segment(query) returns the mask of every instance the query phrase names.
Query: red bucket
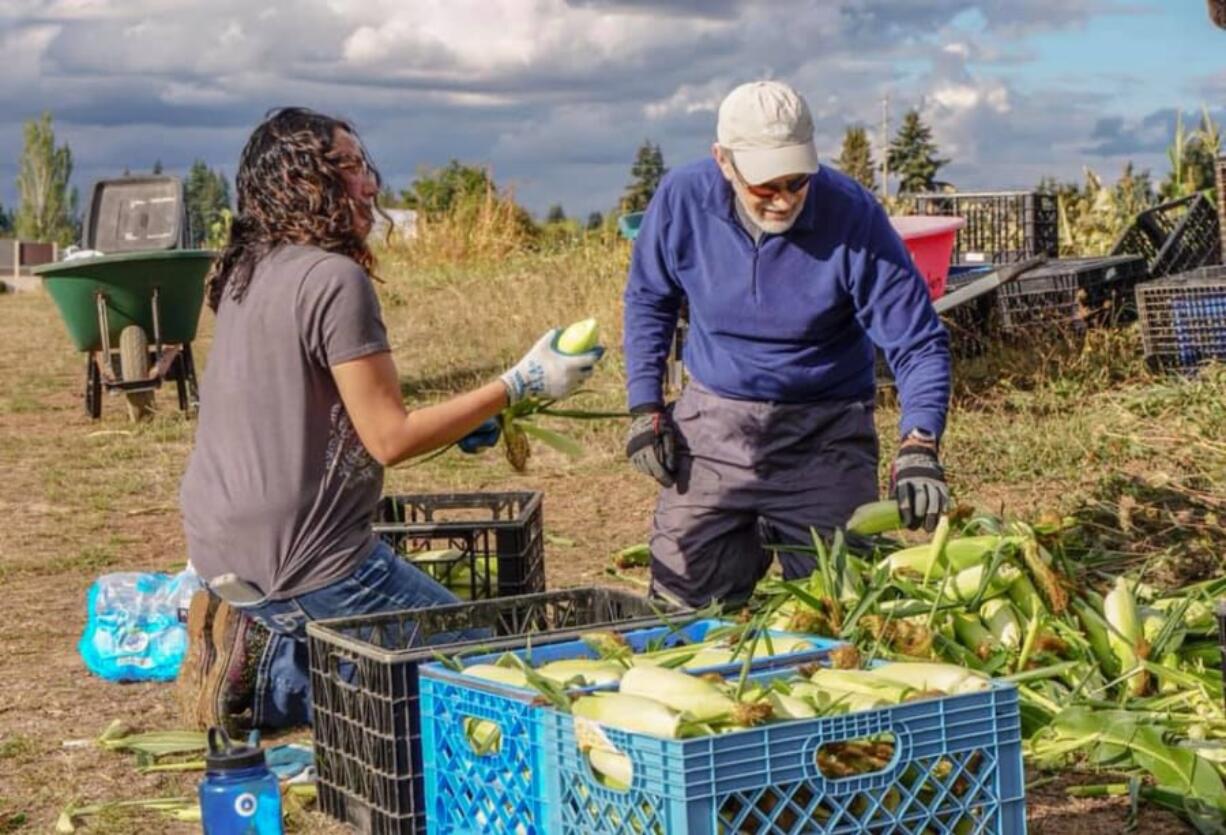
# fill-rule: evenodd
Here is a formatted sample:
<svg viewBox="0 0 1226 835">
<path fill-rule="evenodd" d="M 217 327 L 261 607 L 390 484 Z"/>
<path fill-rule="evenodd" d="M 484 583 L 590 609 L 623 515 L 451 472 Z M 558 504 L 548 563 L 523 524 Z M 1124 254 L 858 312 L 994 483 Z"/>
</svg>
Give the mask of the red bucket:
<svg viewBox="0 0 1226 835">
<path fill-rule="evenodd" d="M 940 298 L 945 292 L 954 244 L 957 231 L 965 225 L 965 219 L 960 217 L 940 216 L 893 216 L 889 219 L 911 254 L 917 268 L 926 280 L 933 300 Z"/>
</svg>

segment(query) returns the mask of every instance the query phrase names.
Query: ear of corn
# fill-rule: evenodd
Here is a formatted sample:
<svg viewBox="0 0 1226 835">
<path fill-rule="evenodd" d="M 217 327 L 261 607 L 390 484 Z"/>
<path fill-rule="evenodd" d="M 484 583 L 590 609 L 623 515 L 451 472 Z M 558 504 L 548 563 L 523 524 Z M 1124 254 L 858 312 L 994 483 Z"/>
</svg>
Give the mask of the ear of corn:
<svg viewBox="0 0 1226 835">
<path fill-rule="evenodd" d="M 1132 592 L 1124 578 L 1120 577 L 1116 581 L 1111 591 L 1104 599 L 1104 616 L 1110 628 L 1108 636 L 1109 643 L 1118 662 L 1121 675 L 1132 674 L 1128 686 L 1129 692 L 1136 696 L 1144 695 L 1148 687 L 1148 674 L 1140 667 L 1144 657 L 1144 638 L 1135 599 Z"/>
<path fill-rule="evenodd" d="M 896 500 L 882 500 L 862 505 L 855 510 L 846 525 L 846 529 L 850 532 L 866 536 L 895 531 L 903 527 Z"/>
<path fill-rule="evenodd" d="M 558 683 L 566 683 L 576 679 L 583 685 L 601 685 L 614 683 L 620 680 L 625 668 L 615 663 L 598 659 L 578 658 L 559 660 L 547 663 L 537 668 L 539 674 Z"/>
<path fill-rule="evenodd" d="M 478 678 L 524 688 L 528 687 L 528 680 L 526 674 L 521 670 L 490 664 L 474 664 L 463 669 L 463 674 Z"/>
<path fill-rule="evenodd" d="M 794 719 L 811 718 L 817 716 L 817 711 L 811 704 L 802 699 L 795 696 L 772 691 L 767 697 L 772 705 L 774 716 L 781 719 Z"/>
<path fill-rule="evenodd" d="M 640 696 L 655 700 L 675 710 L 683 712 L 697 722 L 707 722 L 728 719 L 736 706 L 734 700 L 712 683 L 680 671 L 654 666 L 635 666 L 627 670 L 621 681 L 620 693 Z"/>
<path fill-rule="evenodd" d="M 1022 640 L 1022 627 L 1011 602 L 1004 598 L 994 598 L 984 602 L 980 609 L 980 614 L 988 629 L 1000 645 L 1011 650 L 1016 650 L 1020 648 Z"/>
<path fill-rule="evenodd" d="M 563 330 L 557 339 L 557 349 L 562 353 L 572 355 L 580 354 L 592 349 L 597 345 L 599 337 L 599 330 L 597 322 L 594 318 L 588 318 L 571 324 Z"/>
<path fill-rule="evenodd" d="M 986 660 L 994 651 L 997 642 L 992 633 L 985 628 L 979 617 L 965 612 L 954 612 L 952 616 L 953 627 L 958 640 L 961 644 L 972 651 L 981 659 Z"/>
<path fill-rule="evenodd" d="M 575 700 L 570 709 L 574 716 L 619 729 L 672 739 L 680 738 L 682 733 L 682 715 L 656 699 L 620 692 L 610 692 L 583 696 Z"/>
<path fill-rule="evenodd" d="M 724 665 L 730 663 L 734 660 L 732 650 L 720 648 L 708 648 L 700 651 L 682 665 L 682 669 L 694 669 Z"/>
<path fill-rule="evenodd" d="M 972 693 L 990 689 L 990 681 L 986 676 L 952 664 L 926 662 L 887 663 L 868 671 L 869 675 L 920 691 L 939 691 L 950 694 Z"/>
<path fill-rule="evenodd" d="M 595 775 L 605 787 L 621 791 L 629 790 L 633 774 L 633 766 L 628 756 L 624 754 L 604 748 L 594 747 L 588 751 L 589 761 Z"/>
<path fill-rule="evenodd" d="M 1028 619 L 1032 619 L 1046 612 L 1044 604 L 1029 577 L 1024 574 L 1019 574 L 1009 586 L 1008 595 L 1021 614 Z"/>
<path fill-rule="evenodd" d="M 987 566 L 983 564 L 975 565 L 961 571 L 952 578 L 945 590 L 946 594 L 958 602 L 969 602 L 977 595 L 982 587 L 984 600 L 1007 593 L 1012 582 L 1022 575 L 1020 570 L 1008 563 L 999 565 L 994 573 L 989 574 Z"/>
<path fill-rule="evenodd" d="M 953 538 L 946 542 L 944 550 L 944 564 L 955 573 L 988 561 L 999 547 L 1007 546 L 1018 538 L 993 535 Z M 905 571 L 920 575 L 927 575 L 937 578 L 943 577 L 946 572 L 943 566 L 934 564 L 934 551 L 929 543 L 896 551 L 887 557 L 886 562 L 892 573 Z"/>
</svg>

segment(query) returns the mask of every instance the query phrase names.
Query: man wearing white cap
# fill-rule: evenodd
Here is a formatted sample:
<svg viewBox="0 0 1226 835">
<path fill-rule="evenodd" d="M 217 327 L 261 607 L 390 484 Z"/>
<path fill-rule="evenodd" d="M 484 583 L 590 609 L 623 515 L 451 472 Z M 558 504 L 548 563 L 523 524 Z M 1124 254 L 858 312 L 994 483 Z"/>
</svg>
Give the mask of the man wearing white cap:
<svg viewBox="0 0 1226 835">
<path fill-rule="evenodd" d="M 876 199 L 850 178 L 818 163 L 810 114 L 804 99 L 786 83 L 762 80 L 735 88 L 720 105 L 714 157 L 676 169 L 663 179 L 642 220 L 626 288 L 624 341 L 629 405 L 635 415 L 626 447 L 631 464 L 661 484 L 651 537 L 653 591 L 698 607 L 712 600 L 742 602 L 768 569 L 773 555 L 766 544 L 811 543 L 810 527 L 827 533 L 846 522 L 855 506 L 877 498 L 877 438 L 873 421 L 875 345 L 883 351 L 896 379 L 902 405 L 900 449 L 890 486 L 908 526 L 933 529 L 949 498 L 938 454 L 951 389 L 948 337 L 931 304 L 925 282 Z M 688 305 L 690 323 L 683 359 L 691 380 L 675 403 L 665 406 L 661 390 L 668 350 L 682 301 Z M 803 554 L 781 552 L 785 577 L 808 576 L 815 562 Z"/>
</svg>

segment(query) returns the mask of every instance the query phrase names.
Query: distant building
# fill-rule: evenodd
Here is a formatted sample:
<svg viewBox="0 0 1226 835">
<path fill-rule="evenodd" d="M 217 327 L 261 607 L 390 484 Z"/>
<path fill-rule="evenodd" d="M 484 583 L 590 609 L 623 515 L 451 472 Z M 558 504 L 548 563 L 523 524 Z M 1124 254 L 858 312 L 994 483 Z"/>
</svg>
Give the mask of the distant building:
<svg viewBox="0 0 1226 835">
<path fill-rule="evenodd" d="M 417 214 L 415 210 L 398 208 L 386 208 L 381 211 L 391 218 L 393 239 L 411 240 L 416 237 Z M 380 214 L 376 213 L 371 235 L 380 240 L 386 237 L 387 233 L 388 222 Z"/>
</svg>

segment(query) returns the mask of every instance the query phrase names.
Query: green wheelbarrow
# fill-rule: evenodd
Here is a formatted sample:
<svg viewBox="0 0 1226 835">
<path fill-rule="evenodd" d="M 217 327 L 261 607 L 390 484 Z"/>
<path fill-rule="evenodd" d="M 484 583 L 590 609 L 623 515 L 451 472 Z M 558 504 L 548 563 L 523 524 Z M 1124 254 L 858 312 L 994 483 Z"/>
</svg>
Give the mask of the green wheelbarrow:
<svg viewBox="0 0 1226 835">
<path fill-rule="evenodd" d="M 204 295 L 205 277 L 216 254 L 212 251 L 183 249 L 173 250 L 129 252 L 74 259 L 34 268 L 58 309 L 77 350 L 87 353 L 84 407 L 91 418 L 100 418 L 103 391 L 124 394 L 131 420 L 141 420 L 151 414 L 155 392 L 167 378 L 176 381 L 180 409 L 190 416 L 198 409 L 198 387 L 191 345 L 197 331 Z"/>
</svg>

